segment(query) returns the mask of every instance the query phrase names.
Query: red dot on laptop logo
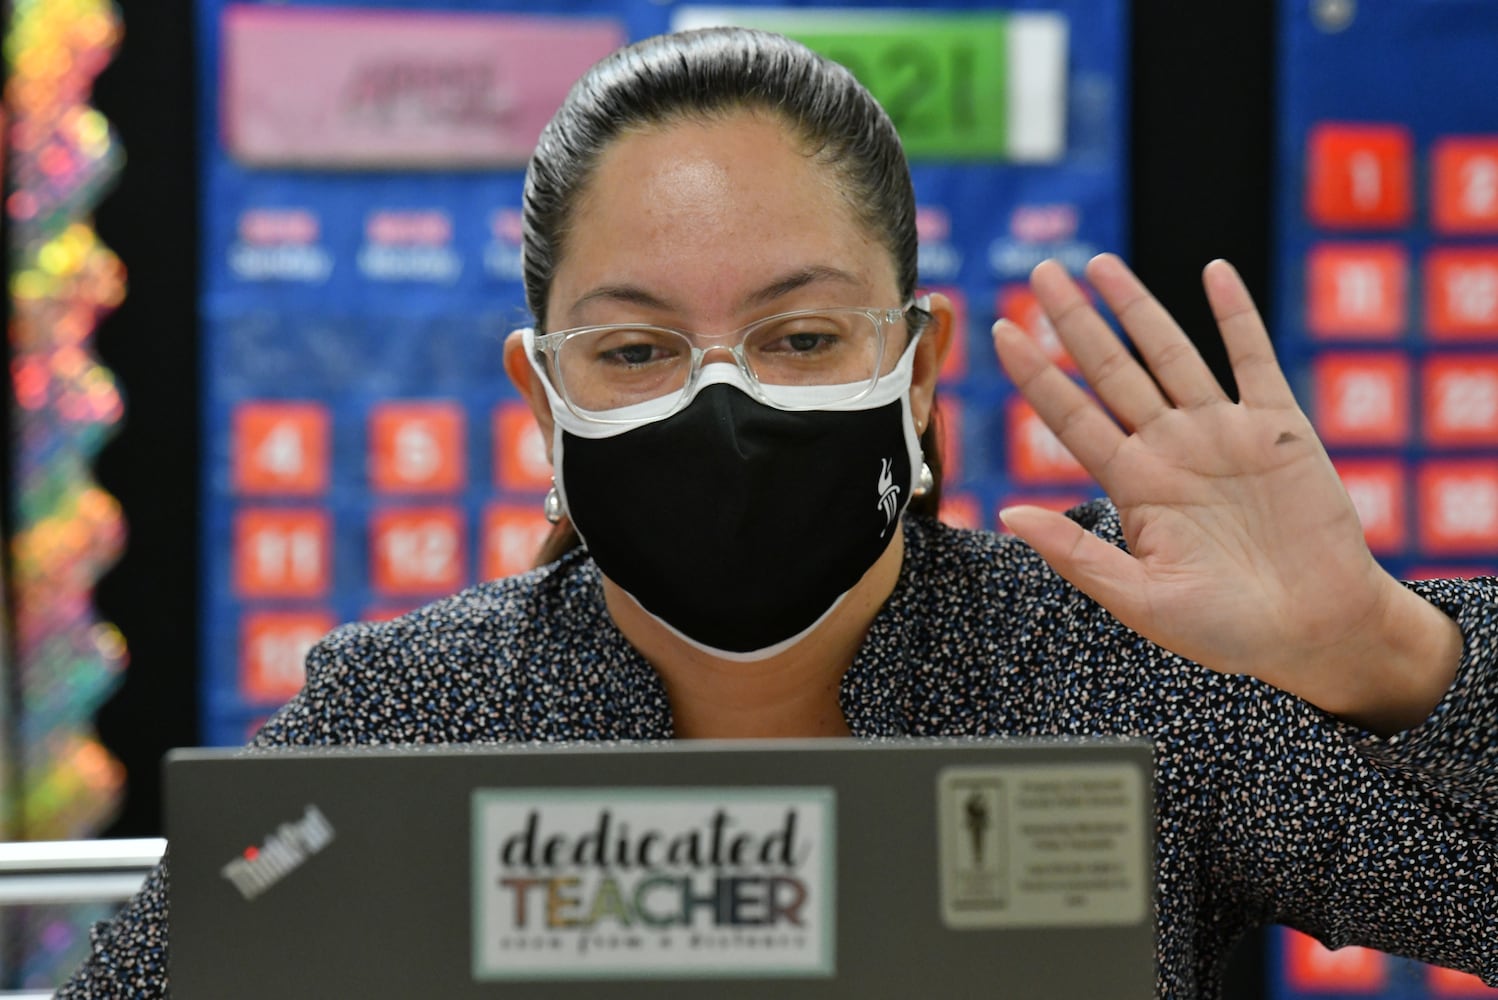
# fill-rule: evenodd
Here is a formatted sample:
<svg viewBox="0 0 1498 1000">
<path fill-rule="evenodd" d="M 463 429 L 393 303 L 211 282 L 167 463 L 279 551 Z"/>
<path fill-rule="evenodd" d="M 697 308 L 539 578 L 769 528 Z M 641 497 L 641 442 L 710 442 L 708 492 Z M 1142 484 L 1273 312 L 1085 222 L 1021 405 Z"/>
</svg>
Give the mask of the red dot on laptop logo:
<svg viewBox="0 0 1498 1000">
<path fill-rule="evenodd" d="M 335 838 L 335 829 L 316 806 L 308 804 L 302 817 L 284 822 L 267 836 L 263 845 L 246 847 L 241 856 L 233 858 L 220 870 L 220 874 L 234 885 L 245 900 L 253 900 L 297 869 L 311 857 L 324 849 Z"/>
</svg>

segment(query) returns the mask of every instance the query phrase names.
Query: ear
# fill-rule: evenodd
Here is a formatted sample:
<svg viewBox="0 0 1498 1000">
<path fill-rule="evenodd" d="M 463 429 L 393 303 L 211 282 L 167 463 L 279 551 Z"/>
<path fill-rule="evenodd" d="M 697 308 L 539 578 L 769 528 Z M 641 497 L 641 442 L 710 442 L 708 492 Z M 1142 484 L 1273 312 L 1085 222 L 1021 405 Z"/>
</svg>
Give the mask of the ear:
<svg viewBox="0 0 1498 1000">
<path fill-rule="evenodd" d="M 521 331 L 514 331 L 507 336 L 503 349 L 503 359 L 506 372 L 513 384 L 528 404 L 536 420 L 545 444 L 548 462 L 553 462 L 553 420 L 551 406 L 540 375 L 536 371 L 527 355 Z"/>
<path fill-rule="evenodd" d="M 923 433 L 929 424 L 940 370 L 952 344 L 955 316 L 951 301 L 944 295 L 933 293 L 929 295 L 929 308 L 932 318 L 916 347 L 911 390 L 911 410 L 918 434 Z"/>
</svg>

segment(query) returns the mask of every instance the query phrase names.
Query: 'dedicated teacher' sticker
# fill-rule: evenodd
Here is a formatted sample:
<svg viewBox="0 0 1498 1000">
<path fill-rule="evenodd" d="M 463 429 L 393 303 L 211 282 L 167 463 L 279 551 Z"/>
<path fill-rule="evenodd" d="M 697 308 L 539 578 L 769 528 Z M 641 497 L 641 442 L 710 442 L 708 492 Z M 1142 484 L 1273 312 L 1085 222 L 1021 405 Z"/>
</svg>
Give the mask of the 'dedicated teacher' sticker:
<svg viewBox="0 0 1498 1000">
<path fill-rule="evenodd" d="M 799 787 L 753 789 L 684 788 L 483 790 L 473 793 L 473 972 L 475 979 L 572 979 L 596 977 L 831 976 L 835 970 L 835 798 L 832 789 Z"/>
<path fill-rule="evenodd" d="M 1114 764 L 966 767 L 943 769 L 938 780 L 939 869 L 943 921 L 952 928 L 974 928 L 1119 925 L 1136 923 L 1148 917 L 1151 891 L 1144 775 L 1134 765 Z"/>
</svg>

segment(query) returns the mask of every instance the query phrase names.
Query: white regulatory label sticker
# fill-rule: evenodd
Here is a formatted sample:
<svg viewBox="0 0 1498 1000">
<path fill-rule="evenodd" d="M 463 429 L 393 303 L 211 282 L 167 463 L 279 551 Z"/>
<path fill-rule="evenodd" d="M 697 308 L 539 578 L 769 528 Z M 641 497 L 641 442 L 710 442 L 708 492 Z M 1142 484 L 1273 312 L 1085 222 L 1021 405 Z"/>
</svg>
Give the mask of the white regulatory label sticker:
<svg viewBox="0 0 1498 1000">
<path fill-rule="evenodd" d="M 942 915 L 949 928 L 970 928 L 1125 925 L 1148 918 L 1151 895 L 1144 776 L 1134 765 L 1111 763 L 1092 765 L 1001 766 L 947 768 L 939 774 L 937 802 Z"/>
</svg>

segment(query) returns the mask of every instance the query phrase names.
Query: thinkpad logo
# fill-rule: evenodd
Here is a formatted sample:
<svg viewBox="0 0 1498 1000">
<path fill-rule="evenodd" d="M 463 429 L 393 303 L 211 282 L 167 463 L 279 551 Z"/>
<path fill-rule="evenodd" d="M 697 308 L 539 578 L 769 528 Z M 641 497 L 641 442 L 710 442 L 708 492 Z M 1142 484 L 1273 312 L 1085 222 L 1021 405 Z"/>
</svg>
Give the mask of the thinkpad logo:
<svg viewBox="0 0 1498 1000">
<path fill-rule="evenodd" d="M 287 876 L 334 840 L 335 832 L 330 822 L 314 805 L 308 805 L 301 819 L 283 823 L 258 846 L 251 845 L 221 869 L 222 876 L 231 882 L 246 900 L 253 900 Z"/>
</svg>

